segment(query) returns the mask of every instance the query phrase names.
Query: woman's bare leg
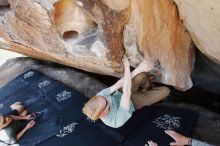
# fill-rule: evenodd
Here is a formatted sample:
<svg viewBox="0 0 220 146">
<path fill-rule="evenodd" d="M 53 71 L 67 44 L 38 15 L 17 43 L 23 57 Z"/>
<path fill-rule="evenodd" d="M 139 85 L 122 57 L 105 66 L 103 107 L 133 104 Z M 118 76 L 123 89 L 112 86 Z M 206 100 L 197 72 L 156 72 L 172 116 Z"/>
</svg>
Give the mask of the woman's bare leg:
<svg viewBox="0 0 220 146">
<path fill-rule="evenodd" d="M 138 67 L 134 70 L 133 70 L 131 74 L 131 78 L 133 78 L 139 74 L 143 72 L 148 72 L 153 69 L 153 64 L 151 62 L 144 60 L 146 61 L 141 62 Z M 124 81 L 124 77 L 122 78 L 115 83 L 115 84 L 110 87 L 110 92 L 112 93 L 117 90 L 121 88 L 123 85 Z"/>
<path fill-rule="evenodd" d="M 136 109 L 141 109 L 142 107 L 151 105 L 160 101 L 167 97 L 170 93 L 170 89 L 168 87 L 164 86 L 160 87 L 156 87 L 151 90 L 150 90 L 143 92 L 137 92 L 132 94 L 132 100 Z"/>
<path fill-rule="evenodd" d="M 19 115 L 24 116 L 28 115 L 27 114 L 27 111 L 21 103 L 22 102 L 17 102 L 15 103 L 10 106 L 12 110 L 17 110 L 19 114 Z"/>
<path fill-rule="evenodd" d="M 19 115 L 24 117 L 28 115 L 28 111 L 26 109 Z"/>
<path fill-rule="evenodd" d="M 20 105 L 22 105 L 21 102 L 16 102 L 14 103 L 10 106 L 12 109 L 17 106 Z"/>
<path fill-rule="evenodd" d="M 150 81 L 148 79 L 147 73 L 144 72 L 140 73 L 133 78 L 132 81 L 132 91 L 131 89 L 132 93 L 138 92 L 138 91 L 140 88 L 145 89 L 147 90 L 150 86 Z"/>
</svg>

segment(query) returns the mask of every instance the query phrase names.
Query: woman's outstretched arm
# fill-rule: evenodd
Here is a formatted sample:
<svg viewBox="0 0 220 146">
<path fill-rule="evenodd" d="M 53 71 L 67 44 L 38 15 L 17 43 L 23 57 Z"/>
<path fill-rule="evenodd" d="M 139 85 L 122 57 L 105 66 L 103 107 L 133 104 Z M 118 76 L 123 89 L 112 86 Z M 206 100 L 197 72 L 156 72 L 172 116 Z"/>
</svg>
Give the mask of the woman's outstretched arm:
<svg viewBox="0 0 220 146">
<path fill-rule="evenodd" d="M 129 111 L 130 105 L 131 89 L 131 79 L 130 64 L 127 58 L 128 57 L 124 57 L 123 59 L 124 69 L 124 73 L 123 88 L 123 92 L 122 97 L 120 102 L 120 106 L 124 108 L 125 110 Z"/>
<path fill-rule="evenodd" d="M 142 72 L 148 72 L 152 70 L 154 65 L 154 64 L 149 61 L 145 61 L 147 60 L 144 61 L 141 63 L 139 65 L 136 69 L 132 71 L 131 76 L 131 78 L 133 78 L 137 75 Z M 123 84 L 124 80 L 124 77 L 122 78 L 113 85 L 110 87 L 110 93 L 112 93 L 121 88 Z"/>
</svg>

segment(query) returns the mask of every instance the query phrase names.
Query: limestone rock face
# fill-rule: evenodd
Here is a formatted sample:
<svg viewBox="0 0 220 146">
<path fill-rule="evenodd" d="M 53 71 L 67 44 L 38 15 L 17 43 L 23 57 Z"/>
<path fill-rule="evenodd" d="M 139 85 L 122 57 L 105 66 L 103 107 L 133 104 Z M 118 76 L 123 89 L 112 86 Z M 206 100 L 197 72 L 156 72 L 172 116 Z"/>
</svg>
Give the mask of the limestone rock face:
<svg viewBox="0 0 220 146">
<path fill-rule="evenodd" d="M 183 22 L 195 44 L 200 50 L 203 53 L 211 59 L 219 64 L 220 62 L 220 1 L 218 0 L 213 0 L 209 1 L 205 0 L 172 0 L 177 4 L 180 16 Z"/>
<path fill-rule="evenodd" d="M 158 82 L 168 84 L 182 90 L 189 89 L 192 85 L 190 74 L 193 68 L 194 60 L 194 50 L 192 46 L 192 41 L 189 35 L 178 16 L 177 6 L 169 0 L 122 0 L 119 2 L 116 0 L 46 0 L 10 0 L 11 10 L 0 17 L 0 48 L 19 52 L 32 57 L 52 61 L 92 72 L 115 76 L 122 76 L 123 70 L 121 60 L 124 54 L 128 56 L 133 67 L 136 67 L 139 63 L 145 59 L 149 59 L 153 62 L 157 62 L 160 70 L 156 72 L 150 72 L 155 75 Z"/>
</svg>

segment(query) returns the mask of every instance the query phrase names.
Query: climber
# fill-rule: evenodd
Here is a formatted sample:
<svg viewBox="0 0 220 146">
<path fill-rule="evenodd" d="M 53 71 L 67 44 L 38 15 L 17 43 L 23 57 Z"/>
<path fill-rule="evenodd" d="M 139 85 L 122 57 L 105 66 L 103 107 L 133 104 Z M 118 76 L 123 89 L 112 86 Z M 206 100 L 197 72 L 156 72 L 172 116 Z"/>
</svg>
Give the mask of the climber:
<svg viewBox="0 0 220 146">
<path fill-rule="evenodd" d="M 111 127 L 116 128 L 120 127 L 125 124 L 125 123 L 132 115 L 133 111 L 140 109 L 145 106 L 148 106 L 157 102 L 163 99 L 168 96 L 170 92 L 169 88 L 165 87 L 160 87 L 150 88 L 150 84 L 148 79 L 146 73 L 153 69 L 154 65 L 148 61 L 144 61 L 130 74 L 130 65 L 126 56 L 122 59 L 124 67 L 124 77 L 110 87 L 103 90 L 93 97 L 84 105 L 83 109 L 83 113 L 90 119 L 94 121 L 100 118 L 105 124 Z M 122 87 L 123 93 L 117 90 Z M 132 80 L 130 79 L 135 78 Z M 142 88 L 142 90 L 139 89 Z"/>
</svg>

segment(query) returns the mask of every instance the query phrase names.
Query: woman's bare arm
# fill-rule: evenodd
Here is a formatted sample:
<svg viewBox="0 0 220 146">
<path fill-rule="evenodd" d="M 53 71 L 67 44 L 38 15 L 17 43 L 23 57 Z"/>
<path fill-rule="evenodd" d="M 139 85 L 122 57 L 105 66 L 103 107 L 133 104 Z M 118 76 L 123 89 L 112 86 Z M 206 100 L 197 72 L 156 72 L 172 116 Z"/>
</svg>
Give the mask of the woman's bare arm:
<svg viewBox="0 0 220 146">
<path fill-rule="evenodd" d="M 10 116 L 14 121 L 25 120 L 31 120 L 30 116 L 29 115 L 24 117 L 23 116 L 19 116 L 11 115 Z"/>
<path fill-rule="evenodd" d="M 34 122 L 33 120 L 29 122 L 24 129 L 19 132 L 16 136 L 17 141 L 18 140 L 25 134 L 27 130 L 32 128 L 35 124 L 35 120 Z"/>
<path fill-rule="evenodd" d="M 25 134 L 28 129 L 26 127 L 20 131 L 16 136 L 17 141 L 18 140 Z"/>
<path fill-rule="evenodd" d="M 124 70 L 124 77 L 123 88 L 123 92 L 120 104 L 121 108 L 122 106 L 125 110 L 129 111 L 130 105 L 131 89 L 131 78 L 130 65 L 128 60 L 125 56 L 125 58 L 123 58 Z"/>
<path fill-rule="evenodd" d="M 153 65 L 150 61 L 146 61 L 146 60 L 141 63 L 139 65 L 133 72 L 132 70 L 131 77 L 132 78 L 133 78 L 137 75 L 142 72 L 148 72 L 152 70 L 153 69 Z M 123 84 L 124 80 L 124 77 L 122 78 L 113 85 L 110 87 L 110 92 L 112 93 L 121 88 Z"/>
</svg>

